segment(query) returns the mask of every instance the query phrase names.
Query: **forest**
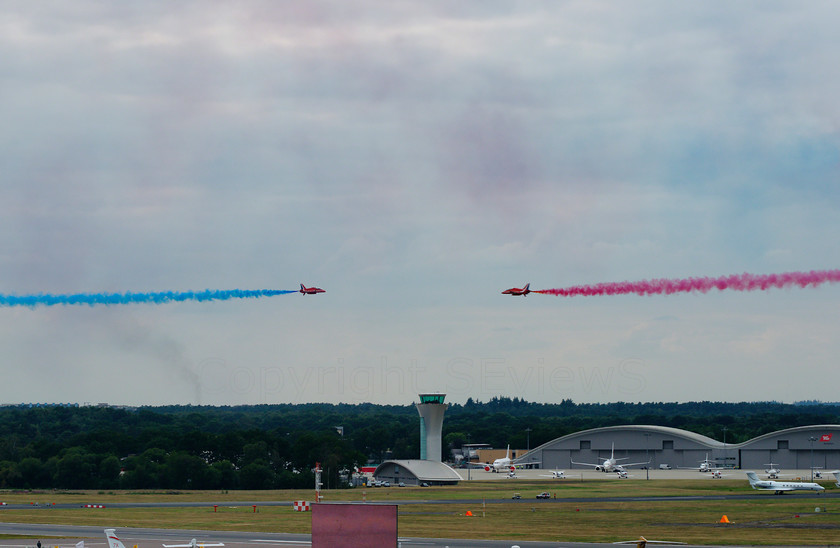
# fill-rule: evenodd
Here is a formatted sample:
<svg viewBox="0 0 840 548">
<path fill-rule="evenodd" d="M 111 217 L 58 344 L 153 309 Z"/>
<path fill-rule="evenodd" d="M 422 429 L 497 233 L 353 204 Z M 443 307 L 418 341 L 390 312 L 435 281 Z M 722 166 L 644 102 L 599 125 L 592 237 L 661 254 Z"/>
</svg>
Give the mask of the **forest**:
<svg viewBox="0 0 840 548">
<path fill-rule="evenodd" d="M 312 403 L 222 407 L 198 406 L 167 406 L 134 408 L 50 406 L 0 406 L 0 489 L 256 489 L 309 488 L 314 485 L 313 467 L 316 461 L 322 464 L 325 488 L 341 488 L 340 472 L 387 459 L 419 458 L 419 416 L 413 405 L 339 404 Z M 450 404 L 444 423 L 444 460 L 464 443 L 487 443 L 495 447 L 533 448 L 558 437 L 590 428 L 628 424 L 662 425 L 693 431 L 727 443 L 739 443 L 762 434 L 791 427 L 840 422 L 840 405 L 815 402 L 788 404 L 773 402 L 606 403 L 590 404 L 564 400 L 556 404 L 534 403 L 517 398 L 497 397 L 485 402 L 469 399 L 463 404 Z"/>
</svg>

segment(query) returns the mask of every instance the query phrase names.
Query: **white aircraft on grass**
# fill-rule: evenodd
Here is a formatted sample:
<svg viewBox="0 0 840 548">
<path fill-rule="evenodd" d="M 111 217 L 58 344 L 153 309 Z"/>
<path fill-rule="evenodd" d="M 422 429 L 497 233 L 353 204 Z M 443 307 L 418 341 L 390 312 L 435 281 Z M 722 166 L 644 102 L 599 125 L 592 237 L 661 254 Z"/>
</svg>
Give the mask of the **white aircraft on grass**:
<svg viewBox="0 0 840 548">
<path fill-rule="evenodd" d="M 650 463 L 650 461 L 645 462 L 631 463 L 618 464 L 617 460 L 626 460 L 626 458 L 622 458 L 616 459 L 614 456 L 614 442 L 611 449 L 611 457 L 607 459 L 602 458 L 603 462 L 599 464 L 583 463 L 571 461 L 572 464 L 590 466 L 594 467 L 596 471 L 611 472 L 623 472 L 625 467 L 640 465 L 646 465 Z"/>
<path fill-rule="evenodd" d="M 822 486 L 816 483 L 806 482 L 795 482 L 764 480 L 760 480 L 755 472 L 746 472 L 751 487 L 756 490 L 772 490 L 778 495 L 782 494 L 787 491 L 800 490 L 806 490 L 815 491 L 818 493 L 825 490 Z"/>
</svg>

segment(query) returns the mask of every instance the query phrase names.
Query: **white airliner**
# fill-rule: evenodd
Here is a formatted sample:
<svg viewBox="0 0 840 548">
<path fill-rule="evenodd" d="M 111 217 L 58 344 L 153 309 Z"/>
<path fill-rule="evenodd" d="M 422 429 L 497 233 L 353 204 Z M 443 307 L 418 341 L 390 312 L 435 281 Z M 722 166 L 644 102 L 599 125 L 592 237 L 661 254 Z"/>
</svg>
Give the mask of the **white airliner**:
<svg viewBox="0 0 840 548">
<path fill-rule="evenodd" d="M 755 472 L 751 471 L 746 473 L 751 487 L 756 490 L 770 490 L 775 491 L 775 494 L 779 495 L 787 491 L 802 490 L 807 490 L 819 492 L 826 490 L 822 486 L 816 483 L 806 482 L 795 482 L 767 480 L 760 480 Z"/>
<path fill-rule="evenodd" d="M 517 466 L 521 467 L 524 465 L 540 464 L 540 462 L 529 462 L 518 465 L 510 459 L 510 447 L 508 444 L 505 457 L 493 460 L 493 463 L 477 463 L 483 466 L 485 471 L 492 472 L 498 472 L 504 470 L 514 472 Z"/>
<path fill-rule="evenodd" d="M 601 464 L 583 463 L 571 461 L 574 464 L 594 467 L 596 471 L 611 472 L 619 472 L 624 471 L 624 467 L 649 464 L 650 461 L 645 462 L 617 464 L 617 460 L 626 460 L 626 458 L 615 459 L 614 454 L 614 442 L 611 449 L 611 457 L 607 459 L 602 458 L 603 462 Z"/>
</svg>

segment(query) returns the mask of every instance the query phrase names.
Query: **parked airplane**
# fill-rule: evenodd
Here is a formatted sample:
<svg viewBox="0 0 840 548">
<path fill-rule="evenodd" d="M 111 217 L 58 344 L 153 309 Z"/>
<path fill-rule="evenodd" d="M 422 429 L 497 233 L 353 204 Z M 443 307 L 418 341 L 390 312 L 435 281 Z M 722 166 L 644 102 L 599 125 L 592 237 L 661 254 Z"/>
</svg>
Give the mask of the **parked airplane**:
<svg viewBox="0 0 840 548">
<path fill-rule="evenodd" d="M 626 460 L 626 458 L 615 459 L 614 454 L 614 442 L 611 449 L 611 457 L 607 459 L 602 458 L 603 462 L 601 464 L 583 463 L 572 461 L 572 464 L 590 466 L 594 467 L 596 471 L 613 472 L 623 471 L 625 467 L 640 465 L 645 465 L 650 463 L 650 461 L 645 462 L 631 463 L 618 464 L 617 460 Z"/>
<path fill-rule="evenodd" d="M 697 470 L 702 473 L 712 472 L 718 469 L 718 465 L 713 461 L 709 460 L 707 452 L 705 458 L 697 467 L 678 467 L 681 469 L 690 469 Z"/>
<path fill-rule="evenodd" d="M 226 546 L 222 543 L 198 543 L 194 537 L 189 544 L 176 544 L 172 545 L 162 544 L 163 548 L 194 548 L 217 547 Z"/>
<path fill-rule="evenodd" d="M 512 473 L 516 468 L 511 464 L 510 453 L 510 446 L 508 445 L 505 457 L 496 459 L 491 463 L 478 463 L 483 465 L 485 471 L 492 472 L 498 472 L 504 469 L 508 470 Z"/>
<path fill-rule="evenodd" d="M 541 477 L 550 477 L 554 479 L 566 479 L 567 477 L 564 471 L 562 470 L 554 470 L 556 471 L 551 471 L 551 474 L 542 474 Z"/>
<path fill-rule="evenodd" d="M 730 475 L 731 474 L 722 474 L 720 469 L 714 469 L 716 470 L 712 470 L 710 474 L 709 474 L 712 479 L 721 479 Z"/>
<path fill-rule="evenodd" d="M 508 444 L 506 452 L 506 456 L 502 458 L 496 459 L 491 463 L 477 463 L 483 466 L 485 471 L 490 472 L 498 472 L 501 470 L 507 470 L 513 473 L 517 466 L 521 467 L 525 464 L 529 465 L 536 464 L 540 464 L 540 462 L 533 462 L 523 463 L 523 465 L 518 465 L 510 459 L 510 447 Z"/>
<path fill-rule="evenodd" d="M 308 294 L 312 294 L 323 293 L 326 291 L 324 290 L 313 286 L 308 288 L 303 285 L 305 284 L 300 284 L 300 288 L 299 292 L 305 295 Z"/>
<path fill-rule="evenodd" d="M 781 471 L 779 468 L 776 468 L 777 465 L 772 462 L 764 465 L 770 467 L 764 471 L 767 473 L 769 479 L 778 479 L 780 475 Z"/>
<path fill-rule="evenodd" d="M 531 283 L 527 283 L 523 288 L 511 288 L 506 290 L 501 293 L 506 294 L 517 296 L 526 296 L 530 291 L 529 287 Z"/>
<path fill-rule="evenodd" d="M 805 482 L 793 482 L 766 480 L 760 480 L 755 472 L 746 472 L 751 487 L 756 490 L 770 490 L 775 491 L 775 494 L 780 495 L 786 491 L 801 490 L 807 490 L 819 492 L 826 490 L 817 483 Z"/>
</svg>

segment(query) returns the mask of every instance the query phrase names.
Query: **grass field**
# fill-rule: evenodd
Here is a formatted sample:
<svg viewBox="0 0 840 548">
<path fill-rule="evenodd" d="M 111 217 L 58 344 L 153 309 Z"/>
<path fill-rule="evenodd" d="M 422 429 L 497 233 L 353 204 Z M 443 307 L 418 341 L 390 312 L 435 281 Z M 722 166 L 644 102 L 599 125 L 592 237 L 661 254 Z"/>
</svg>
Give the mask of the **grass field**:
<svg viewBox="0 0 840 548">
<path fill-rule="evenodd" d="M 543 481 L 475 481 L 455 486 L 424 488 L 376 488 L 324 491 L 324 501 L 362 501 L 363 493 L 368 502 L 399 501 L 399 536 L 530 540 L 611 542 L 644 536 L 648 538 L 676 540 L 697 544 L 840 545 L 840 499 L 822 496 L 796 497 L 765 494 L 757 500 L 697 501 L 606 502 L 602 498 L 618 496 L 654 496 L 669 497 L 752 493 L 743 481 L 707 480 L 595 480 L 583 482 L 549 480 Z M 155 527 L 301 533 L 310 533 L 310 514 L 291 511 L 289 506 L 259 506 L 260 501 L 313 500 L 313 491 L 150 492 L 0 492 L 0 502 L 34 505 L 26 509 L 1 509 L 0 514 L 5 522 L 53 523 L 115 527 Z M 109 502 L 207 502 L 206 508 L 108 508 Z M 562 498 L 581 498 L 582 502 L 541 501 L 534 496 L 545 489 Z M 90 504 L 105 504 L 105 509 L 53 509 L 52 504 Z M 257 503 L 257 512 L 249 505 L 235 503 L 244 501 Z M 522 495 L 519 501 L 509 499 L 515 491 Z M 732 523 L 719 524 L 725 514 Z M 438 500 L 457 501 L 453 503 L 424 502 Z"/>
</svg>

